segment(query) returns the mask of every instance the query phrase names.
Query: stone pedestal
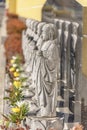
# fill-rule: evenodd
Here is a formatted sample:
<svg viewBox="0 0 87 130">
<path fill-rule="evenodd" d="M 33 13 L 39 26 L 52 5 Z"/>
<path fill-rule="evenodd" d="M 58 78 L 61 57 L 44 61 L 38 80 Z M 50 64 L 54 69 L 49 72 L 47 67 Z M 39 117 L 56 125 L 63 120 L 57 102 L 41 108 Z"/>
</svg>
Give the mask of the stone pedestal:
<svg viewBox="0 0 87 130">
<path fill-rule="evenodd" d="M 74 103 L 75 109 L 74 107 L 75 118 L 75 122 L 81 122 L 81 102 L 79 101 L 75 101 Z"/>
<path fill-rule="evenodd" d="M 64 107 L 69 107 L 69 89 L 64 89 L 64 98 L 66 102 L 64 103 Z"/>
<path fill-rule="evenodd" d="M 63 119 L 64 118 L 60 119 L 57 117 L 51 117 L 53 118 L 49 117 L 51 118 L 45 117 L 28 117 L 26 120 L 27 125 L 31 126 L 30 127 L 30 130 L 63 130 Z"/>
</svg>

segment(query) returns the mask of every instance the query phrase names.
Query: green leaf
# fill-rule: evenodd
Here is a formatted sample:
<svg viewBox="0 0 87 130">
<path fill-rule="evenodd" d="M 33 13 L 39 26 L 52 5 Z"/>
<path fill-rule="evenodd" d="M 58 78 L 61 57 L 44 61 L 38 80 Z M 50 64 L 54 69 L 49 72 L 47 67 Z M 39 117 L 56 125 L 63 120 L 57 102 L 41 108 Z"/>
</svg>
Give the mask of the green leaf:
<svg viewBox="0 0 87 130">
<path fill-rule="evenodd" d="M 11 98 L 7 97 L 2 98 L 5 100 L 9 100 Z"/>
<path fill-rule="evenodd" d="M 6 115 L 2 114 L 1 114 L 6 120 L 10 120 L 9 119 Z"/>
<path fill-rule="evenodd" d="M 8 89 L 5 89 L 6 92 L 11 93 L 12 91 Z"/>
<path fill-rule="evenodd" d="M 8 128 L 10 123 L 8 120 L 6 123 L 6 127 Z"/>
</svg>

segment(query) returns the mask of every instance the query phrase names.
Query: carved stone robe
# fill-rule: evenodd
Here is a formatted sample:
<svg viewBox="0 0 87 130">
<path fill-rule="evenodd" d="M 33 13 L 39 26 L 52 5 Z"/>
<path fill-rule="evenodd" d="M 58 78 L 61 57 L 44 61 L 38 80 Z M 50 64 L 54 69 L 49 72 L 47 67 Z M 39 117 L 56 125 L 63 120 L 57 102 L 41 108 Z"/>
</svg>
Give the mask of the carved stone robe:
<svg viewBox="0 0 87 130">
<path fill-rule="evenodd" d="M 42 55 L 38 55 L 37 53 L 36 71 L 35 69 L 36 76 L 34 77 L 36 77 L 35 82 L 37 93 L 38 101 L 40 109 L 40 114 L 38 115 L 43 116 L 55 116 L 56 114 L 56 107 L 57 89 L 58 67 L 58 60 L 59 56 L 58 55 L 58 51 L 57 47 L 56 40 L 52 40 L 54 41 L 48 41 L 43 43 L 42 48 L 41 46 Z"/>
</svg>

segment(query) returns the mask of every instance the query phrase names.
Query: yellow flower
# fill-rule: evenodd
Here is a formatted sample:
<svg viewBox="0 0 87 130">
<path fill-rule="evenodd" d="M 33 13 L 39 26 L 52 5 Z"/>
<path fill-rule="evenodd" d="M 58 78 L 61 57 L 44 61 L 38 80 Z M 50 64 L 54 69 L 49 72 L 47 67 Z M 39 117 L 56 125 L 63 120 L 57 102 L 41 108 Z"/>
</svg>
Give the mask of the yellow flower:
<svg viewBox="0 0 87 130">
<path fill-rule="evenodd" d="M 20 75 L 20 73 L 16 72 L 14 72 L 14 76 L 17 77 L 21 76 Z"/>
<path fill-rule="evenodd" d="M 14 72 L 15 70 L 14 66 L 13 68 L 12 66 L 10 69 L 11 72 Z"/>
<path fill-rule="evenodd" d="M 11 62 L 9 63 L 14 64 L 15 62 L 15 60 L 13 59 L 9 61 Z"/>
<path fill-rule="evenodd" d="M 20 81 L 14 81 L 13 84 L 16 88 L 20 88 L 22 84 L 21 83 Z"/>
<path fill-rule="evenodd" d="M 18 94 L 16 91 L 15 93 L 16 97 Z"/>
<path fill-rule="evenodd" d="M 12 108 L 12 112 L 18 113 L 19 111 L 20 113 L 20 108 L 18 107 L 14 107 L 16 108 Z"/>
</svg>

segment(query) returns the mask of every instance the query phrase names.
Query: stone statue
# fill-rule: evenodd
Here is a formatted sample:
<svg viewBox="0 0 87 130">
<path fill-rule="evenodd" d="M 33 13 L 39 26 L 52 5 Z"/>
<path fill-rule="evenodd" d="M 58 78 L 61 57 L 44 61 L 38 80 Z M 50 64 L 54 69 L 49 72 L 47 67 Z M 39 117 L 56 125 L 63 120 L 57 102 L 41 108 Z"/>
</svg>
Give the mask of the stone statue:
<svg viewBox="0 0 87 130">
<path fill-rule="evenodd" d="M 37 39 L 34 38 L 38 36 L 35 34 L 36 29 L 35 31 L 37 24 L 38 26 L 37 21 L 33 21 L 31 25 L 32 30 L 32 34 L 31 34 L 33 38 L 28 44 L 27 49 L 28 47 L 27 60 L 27 64 L 26 71 L 31 73 L 33 68 L 33 61 L 34 53 L 36 49 L 36 45 Z M 38 21 L 38 23 L 39 23 L 39 22 Z M 36 25 L 36 26 L 35 27 L 35 25 Z"/>
<path fill-rule="evenodd" d="M 26 21 L 26 25 L 29 29 L 31 25 L 30 24 L 31 21 L 36 21 L 33 19 L 27 19 Z"/>
<path fill-rule="evenodd" d="M 22 35 L 22 48 L 24 57 L 25 59 L 25 53 L 26 55 L 25 51 L 27 42 L 28 42 L 26 34 L 26 30 L 23 30 Z"/>
<path fill-rule="evenodd" d="M 58 64 L 59 55 L 58 53 L 57 36 L 58 36 L 56 28 L 53 24 L 47 24 L 43 22 L 39 22 L 31 20 L 30 21 L 30 27 L 28 26 L 31 33 L 30 36 L 34 37 L 32 38 L 34 39 L 28 42 L 30 43 L 27 43 L 26 57 L 26 61 L 27 65 L 26 69 L 28 73 L 31 73 L 32 81 L 31 87 L 35 88 L 35 95 L 37 102 L 38 107 L 39 105 L 39 111 L 37 115 L 38 116 L 56 116 L 56 108 L 57 84 L 58 75 L 59 71 Z M 28 33 L 28 29 L 26 32 L 26 36 Z"/>
<path fill-rule="evenodd" d="M 80 96 L 79 97 L 80 89 L 80 84 L 79 84 L 81 80 L 81 57 L 82 53 L 81 55 L 82 41 L 80 35 L 79 37 L 79 32 L 80 28 L 79 24 L 75 22 L 72 22 L 72 33 L 71 38 L 70 51 L 71 59 L 70 63 L 71 67 L 70 65 L 71 69 L 70 67 L 71 71 L 71 78 L 72 88 L 76 90 L 75 91 L 76 97 L 75 96 L 76 100 L 78 100 Z"/>
<path fill-rule="evenodd" d="M 71 33 L 71 29 L 70 22 L 69 21 L 65 21 L 63 25 L 64 26 L 63 29 L 64 29 L 63 32 L 62 45 L 61 44 L 62 48 L 61 59 L 61 65 L 62 71 L 61 72 L 62 76 L 61 74 L 62 79 L 67 87 L 68 83 L 67 85 L 68 82 L 68 78 L 67 80 L 68 73 L 68 69 L 67 64 L 69 65 L 68 60 L 69 62 L 68 57 L 68 51 L 66 50 L 69 50 L 70 38 Z"/>
<path fill-rule="evenodd" d="M 22 34 L 22 47 L 25 60 L 26 63 L 26 55 L 27 43 L 28 43 L 30 39 L 30 33 L 31 35 L 30 31 L 31 32 L 30 26 L 31 28 L 30 24 L 31 26 L 31 22 L 32 20 L 31 19 L 27 19 L 26 22 L 26 26 L 30 28 L 29 29 L 28 35 L 27 36 L 27 31 L 28 29 L 24 30 Z"/>
<path fill-rule="evenodd" d="M 24 97 L 33 97 L 35 94 L 34 88 L 35 87 L 31 86 L 32 82 L 32 77 L 31 77 L 33 65 L 33 60 L 35 52 L 34 49 L 35 51 L 35 46 L 36 42 L 35 39 L 36 41 L 35 37 L 37 34 L 36 35 L 37 28 L 37 24 L 38 26 L 39 22 L 35 20 L 28 20 L 28 29 L 26 30 L 26 34 L 23 36 L 26 36 L 25 38 L 26 44 L 26 48 L 23 48 L 23 50 L 25 53 L 24 58 L 25 56 L 25 63 L 24 67 L 25 69 L 25 73 L 27 77 L 27 84 L 29 87 L 30 88 L 26 88 L 23 92 Z M 27 38 L 27 35 L 28 36 L 28 40 Z M 33 105 L 32 107 L 34 108 Z M 32 36 L 32 40 L 31 38 Z M 26 40 L 27 39 L 27 42 Z"/>
<path fill-rule="evenodd" d="M 32 30 L 31 30 L 31 22 L 32 22 L 32 20 L 30 20 L 28 21 L 28 24 L 30 24 L 28 25 L 29 27 L 28 29 L 24 31 L 24 33 L 23 33 L 23 40 L 22 41 L 24 41 L 22 42 L 23 53 L 24 53 L 25 63 L 26 64 L 27 61 L 28 44 L 30 43 L 31 40 L 33 40 L 31 39 Z M 25 65 L 25 66 L 27 66 Z M 29 25 L 30 25 L 30 26 Z"/>
<path fill-rule="evenodd" d="M 58 60 L 59 56 L 58 57 L 57 40 L 57 32 L 55 26 L 52 24 L 47 24 L 43 26 L 42 30 L 41 37 L 43 41 L 42 47 L 41 45 L 40 47 L 38 43 L 37 42 L 38 50 L 36 54 L 36 61 L 35 78 L 36 76 L 35 83 L 37 92 L 38 100 L 37 98 L 39 106 L 40 110 L 38 114 L 40 116 L 56 116 L 56 99 L 57 93 L 56 95 L 57 89 L 58 67 L 58 62 L 57 64 Z"/>
<path fill-rule="evenodd" d="M 30 62 L 31 62 L 31 67 L 32 67 L 32 85 L 31 85 L 34 88 L 36 87 L 34 82 L 35 82 L 35 77 L 37 77 L 35 76 L 36 62 L 37 61 L 37 58 L 36 58 L 36 53 L 38 51 L 39 48 L 38 47 L 37 44 L 38 44 L 38 42 L 41 44 L 42 44 L 43 41 L 42 40 L 40 36 L 42 32 L 42 30 L 41 30 L 43 26 L 46 24 L 44 22 L 38 23 L 38 25 L 36 24 L 37 26 L 35 27 L 37 30 L 36 30 L 36 35 L 34 36 L 34 41 L 33 42 L 34 42 L 35 46 L 34 50 L 33 49 L 32 56 L 31 56 L 31 61 Z M 36 95 L 36 94 L 35 95 Z M 36 97 L 36 96 L 35 97 Z"/>
<path fill-rule="evenodd" d="M 33 37 L 33 32 L 32 25 L 35 21 L 31 19 L 29 20 L 28 21 L 28 27 L 26 31 L 26 35 L 28 39 L 28 43 L 29 42 L 34 39 L 33 38 L 32 35 Z M 27 22 L 26 25 L 27 27 Z"/>
<path fill-rule="evenodd" d="M 37 32 L 38 26 L 40 22 L 36 21 L 34 24 L 34 35 L 35 33 L 34 38 L 34 42 L 36 42 L 37 44 L 38 36 Z"/>
<path fill-rule="evenodd" d="M 30 126 L 32 130 L 35 129 L 43 129 L 41 130 L 50 129 L 62 129 L 59 124 L 62 124 L 56 116 L 56 111 L 57 93 L 57 84 L 59 69 L 58 64 L 59 58 L 58 49 L 57 36 L 58 36 L 56 28 L 57 27 L 52 24 L 46 24 L 45 22 L 41 22 L 30 20 L 30 25 L 28 20 L 28 28 L 25 32 L 25 36 L 29 38 L 29 39 L 28 43 L 26 39 L 26 47 L 27 47 L 25 51 L 26 51 L 26 64 L 27 62 L 26 70 L 29 75 L 30 72 L 32 81 L 30 85 L 29 84 L 29 89 L 26 89 L 24 92 L 25 97 L 27 97 L 30 95 L 31 95 L 31 99 L 30 100 L 25 98 L 25 102 L 29 103 L 30 108 L 29 113 L 28 112 L 29 117 L 27 120 L 31 126 Z M 32 92 L 36 93 L 34 97 Z M 31 88 L 36 88 L 31 90 Z M 32 36 L 32 41 L 31 39 Z"/>
<path fill-rule="evenodd" d="M 28 82 L 27 80 L 29 87 L 31 83 L 32 78 L 31 80 L 31 76 L 30 65 L 31 64 L 30 59 L 31 61 L 31 52 L 32 54 L 30 46 L 31 47 L 32 47 L 31 44 L 32 46 L 31 42 L 32 44 L 35 35 L 34 30 L 34 27 L 35 29 L 37 28 L 33 26 L 35 25 L 34 24 L 38 22 L 39 21 L 31 20 L 32 19 L 28 20 L 28 28 L 23 34 L 23 43 L 22 43 L 24 55 L 25 61 L 24 67 L 26 76 L 28 77 Z M 32 40 L 31 38 L 32 36 Z"/>
<path fill-rule="evenodd" d="M 26 46 L 26 50 L 24 51 L 26 51 L 25 56 L 25 61 L 26 63 L 25 64 L 26 72 L 30 72 L 27 70 L 27 68 L 29 65 L 31 59 L 31 55 L 33 47 L 32 41 L 33 43 L 34 35 L 35 35 L 33 30 L 33 26 L 36 21 L 31 21 L 30 24 L 31 27 L 27 29 L 26 34 L 27 36 L 28 34 L 30 38 L 29 39 Z"/>
<path fill-rule="evenodd" d="M 30 57 L 27 57 L 29 61 L 28 62 L 26 70 L 28 73 L 31 73 L 31 78 L 32 82 L 29 87 L 29 91 L 33 91 L 31 92 L 35 93 L 34 89 L 35 91 L 34 79 L 35 75 L 34 71 L 35 73 L 34 69 L 36 64 L 36 53 L 38 49 L 36 45 L 38 40 L 40 39 L 40 36 L 42 31 L 41 28 L 46 24 L 43 22 L 40 23 L 36 21 L 34 22 L 32 28 L 33 26 L 33 32 L 34 34 L 33 39 L 29 44 L 28 49 L 31 50 L 27 53 L 30 53 Z M 30 112 L 28 113 L 35 113 L 33 114 L 37 113 L 37 112 L 39 108 L 34 105 L 37 103 L 36 100 L 36 93 L 35 95 L 32 99 L 32 102 L 30 106 L 33 106 L 31 107 L 30 108 Z"/>
</svg>

